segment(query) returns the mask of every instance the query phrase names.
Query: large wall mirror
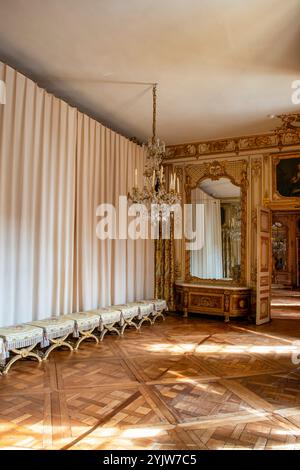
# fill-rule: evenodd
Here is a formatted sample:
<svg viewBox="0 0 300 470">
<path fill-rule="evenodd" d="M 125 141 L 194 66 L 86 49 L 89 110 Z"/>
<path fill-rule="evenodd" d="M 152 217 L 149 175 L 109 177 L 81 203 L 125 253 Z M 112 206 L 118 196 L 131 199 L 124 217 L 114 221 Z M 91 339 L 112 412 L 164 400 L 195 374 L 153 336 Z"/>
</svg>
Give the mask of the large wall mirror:
<svg viewBox="0 0 300 470">
<path fill-rule="evenodd" d="M 217 180 L 207 179 L 201 182 L 196 189 L 191 190 L 191 202 L 193 205 L 202 204 L 202 221 L 204 228 L 204 234 L 203 247 L 199 250 L 193 250 L 190 254 L 190 272 L 192 276 L 204 279 L 220 279 L 239 280 L 241 267 L 241 190 L 228 179 L 224 178 Z M 193 209 L 193 216 L 197 212 Z M 193 224 L 195 227 L 195 220 Z"/>
<path fill-rule="evenodd" d="M 203 226 L 203 245 L 199 250 L 186 250 L 186 281 L 206 282 L 213 281 L 219 284 L 224 282 L 239 285 L 244 282 L 245 268 L 246 209 L 246 181 L 236 183 L 233 178 L 225 174 L 209 177 L 202 176 L 193 186 L 187 185 L 187 202 L 191 203 L 193 207 L 192 213 L 194 230 L 196 226 L 195 219 L 196 211 L 196 204 L 201 204 L 202 209 L 197 211 L 198 217 L 200 213 Z"/>
</svg>

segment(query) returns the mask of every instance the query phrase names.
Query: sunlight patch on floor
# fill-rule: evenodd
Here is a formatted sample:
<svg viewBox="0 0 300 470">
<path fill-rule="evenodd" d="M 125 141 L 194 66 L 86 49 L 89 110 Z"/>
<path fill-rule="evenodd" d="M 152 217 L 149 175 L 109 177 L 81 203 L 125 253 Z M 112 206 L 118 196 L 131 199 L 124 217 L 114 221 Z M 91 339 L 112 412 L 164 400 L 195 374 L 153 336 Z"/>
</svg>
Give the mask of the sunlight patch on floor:
<svg viewBox="0 0 300 470">
<path fill-rule="evenodd" d="M 194 349 L 196 345 L 194 344 L 189 344 L 185 343 L 184 345 L 180 344 L 175 344 L 175 345 L 163 343 L 161 344 L 157 344 L 149 346 L 148 345 L 145 349 L 148 351 L 153 352 L 167 352 L 172 354 L 176 354 L 181 353 L 183 348 L 187 349 L 192 350 Z"/>
<path fill-rule="evenodd" d="M 120 433 L 121 436 L 127 438 L 140 438 L 153 437 L 157 436 L 162 433 L 163 430 L 158 428 L 131 428 L 133 429 L 128 429 Z"/>
<path fill-rule="evenodd" d="M 234 354 L 249 353 L 272 354 L 290 354 L 299 351 L 299 346 L 294 344 L 286 345 L 268 345 L 256 345 L 246 344 L 240 345 L 208 344 L 204 344 L 197 347 L 196 352 L 197 354 L 218 353 L 229 353 Z"/>
</svg>

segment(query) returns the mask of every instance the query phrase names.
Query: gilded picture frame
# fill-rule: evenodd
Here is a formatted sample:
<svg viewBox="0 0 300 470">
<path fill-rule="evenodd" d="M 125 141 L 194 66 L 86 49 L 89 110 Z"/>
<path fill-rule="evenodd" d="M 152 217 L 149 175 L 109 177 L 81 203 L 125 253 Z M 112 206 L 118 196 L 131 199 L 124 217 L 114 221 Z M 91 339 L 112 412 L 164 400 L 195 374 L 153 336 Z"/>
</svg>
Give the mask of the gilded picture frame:
<svg viewBox="0 0 300 470">
<path fill-rule="evenodd" d="M 273 160 L 272 183 L 273 201 L 285 202 L 289 204 L 295 203 L 300 205 L 300 154 L 289 154 L 285 155 L 276 156 Z"/>
</svg>

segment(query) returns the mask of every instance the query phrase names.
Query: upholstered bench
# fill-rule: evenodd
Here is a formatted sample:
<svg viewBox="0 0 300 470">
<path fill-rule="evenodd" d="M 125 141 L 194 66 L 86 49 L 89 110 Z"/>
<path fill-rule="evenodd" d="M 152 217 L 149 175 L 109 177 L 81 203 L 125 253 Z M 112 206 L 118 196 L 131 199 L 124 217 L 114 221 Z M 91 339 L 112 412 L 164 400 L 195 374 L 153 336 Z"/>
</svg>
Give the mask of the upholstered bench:
<svg viewBox="0 0 300 470">
<path fill-rule="evenodd" d="M 151 325 L 153 323 L 151 317 L 154 313 L 154 305 L 152 302 L 142 301 L 138 301 L 134 302 L 130 302 L 126 304 L 129 306 L 138 306 L 139 310 L 139 314 L 137 318 L 139 321 L 137 325 L 139 330 L 144 321 L 149 321 Z"/>
<path fill-rule="evenodd" d="M 146 304 L 151 303 L 153 306 L 153 311 L 152 320 L 153 324 L 155 322 L 157 318 L 161 317 L 164 321 L 165 319 L 163 312 L 164 312 L 168 310 L 167 302 L 165 300 L 161 299 L 152 299 L 148 300 L 145 300 L 139 301 Z"/>
<path fill-rule="evenodd" d="M 68 347 L 73 352 L 73 348 L 70 343 L 66 341 L 67 337 L 71 334 L 76 335 L 76 331 L 75 320 L 68 318 L 64 315 L 58 317 L 41 320 L 34 321 L 29 323 L 31 325 L 42 329 L 44 337 L 43 342 L 44 347 L 51 345 L 44 353 L 44 360 L 46 360 L 51 352 L 55 349 L 59 347 L 64 346 Z"/>
<path fill-rule="evenodd" d="M 163 312 L 167 310 L 167 304 L 165 300 L 161 299 L 152 299 L 150 300 L 144 300 L 97 309 L 86 312 L 75 313 L 58 317 L 35 321 L 30 322 L 26 324 L 3 328 L 0 328 L 0 373 L 6 374 L 15 361 L 28 357 L 32 357 L 41 362 L 41 355 L 45 360 L 53 350 L 61 346 L 65 346 L 73 351 L 73 346 L 66 341 L 68 336 L 72 333 L 74 337 L 78 338 L 76 342 L 75 349 L 77 349 L 83 340 L 90 338 L 94 339 L 98 343 L 98 337 L 94 334 L 96 329 L 100 331 L 100 340 L 101 342 L 107 332 L 115 332 L 119 335 L 123 335 L 124 331 L 127 326 L 133 326 L 139 330 L 143 322 L 148 320 L 152 324 L 159 317 L 164 318 Z M 40 342 L 41 349 L 48 348 L 44 353 L 35 349 Z M 8 360 L 11 351 L 14 355 Z"/>
<path fill-rule="evenodd" d="M 40 343 L 42 348 L 43 346 L 44 337 L 41 329 L 34 326 L 24 324 L 8 327 L 0 328 L 0 369 L 3 374 L 7 374 L 12 364 L 18 360 L 29 357 L 36 358 L 40 363 L 41 359 L 39 354 L 32 350 Z M 9 361 L 10 353 L 14 353 Z"/>
<path fill-rule="evenodd" d="M 97 316 L 98 314 L 99 323 L 100 337 L 100 341 L 102 341 L 104 337 L 107 332 L 116 332 L 120 337 L 120 332 L 118 327 L 122 327 L 124 322 L 120 311 L 111 307 L 103 307 L 105 308 L 100 308 L 89 311 Z"/>
<path fill-rule="evenodd" d="M 81 312 L 69 314 L 64 316 L 64 319 L 69 319 L 75 321 L 75 326 L 73 336 L 77 339 L 73 350 L 77 350 L 83 341 L 89 339 L 94 339 L 98 345 L 99 340 L 97 336 L 93 333 L 95 329 L 99 330 L 101 324 L 99 315 L 95 313 L 91 312 Z"/>
<path fill-rule="evenodd" d="M 121 321 L 122 325 L 121 330 L 121 335 L 123 335 L 124 331 L 127 326 L 133 326 L 137 329 L 139 328 L 137 324 L 133 321 L 134 319 L 139 317 L 139 307 L 137 304 L 133 305 L 125 304 L 119 304 L 121 305 L 116 305 L 109 307 L 115 310 L 119 310 L 121 313 Z"/>
</svg>

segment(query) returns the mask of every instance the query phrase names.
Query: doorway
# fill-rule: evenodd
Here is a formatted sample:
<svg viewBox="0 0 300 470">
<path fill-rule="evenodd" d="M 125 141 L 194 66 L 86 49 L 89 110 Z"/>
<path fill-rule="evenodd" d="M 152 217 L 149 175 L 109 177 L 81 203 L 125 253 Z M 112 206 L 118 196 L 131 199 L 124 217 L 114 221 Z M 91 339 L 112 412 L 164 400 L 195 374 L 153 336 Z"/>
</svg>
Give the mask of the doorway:
<svg viewBox="0 0 300 470">
<path fill-rule="evenodd" d="M 300 211 L 274 211 L 272 214 L 272 285 L 271 308 L 271 318 L 300 318 Z"/>
</svg>

